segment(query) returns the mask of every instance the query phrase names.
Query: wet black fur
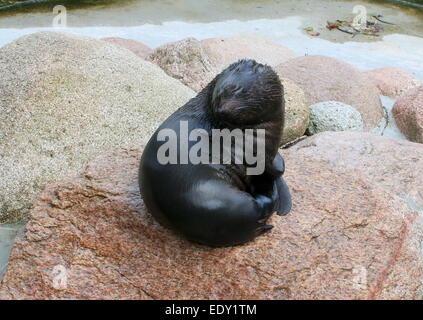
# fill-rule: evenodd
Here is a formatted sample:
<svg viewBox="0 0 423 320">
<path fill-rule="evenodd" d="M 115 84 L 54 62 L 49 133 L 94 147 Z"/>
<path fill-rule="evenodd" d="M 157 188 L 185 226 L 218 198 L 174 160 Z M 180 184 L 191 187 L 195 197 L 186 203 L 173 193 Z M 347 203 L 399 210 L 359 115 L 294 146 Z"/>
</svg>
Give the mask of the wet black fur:
<svg viewBox="0 0 423 320">
<path fill-rule="evenodd" d="M 143 153 L 140 165 L 139 180 L 142 195 L 149 212 L 162 224 L 173 229 L 191 241 L 212 246 L 226 246 L 242 244 L 271 229 L 266 222 L 275 210 L 281 215 L 289 212 L 291 207 L 291 199 L 288 188 L 281 176 L 284 171 L 284 163 L 282 157 L 277 153 L 282 134 L 284 114 L 283 88 L 277 75 L 269 66 L 260 64 L 253 60 L 240 60 L 222 71 L 195 97 L 169 117 L 152 136 Z M 158 131 L 165 128 L 172 129 L 179 134 L 179 121 L 188 121 L 189 129 L 200 128 L 206 130 L 211 137 L 211 129 L 265 129 L 266 149 L 265 153 L 266 161 L 265 172 L 258 176 L 246 175 L 247 163 L 239 164 L 174 164 L 160 165 L 157 160 L 157 150 L 163 142 L 157 141 Z M 189 142 L 190 147 L 197 142 Z"/>
</svg>

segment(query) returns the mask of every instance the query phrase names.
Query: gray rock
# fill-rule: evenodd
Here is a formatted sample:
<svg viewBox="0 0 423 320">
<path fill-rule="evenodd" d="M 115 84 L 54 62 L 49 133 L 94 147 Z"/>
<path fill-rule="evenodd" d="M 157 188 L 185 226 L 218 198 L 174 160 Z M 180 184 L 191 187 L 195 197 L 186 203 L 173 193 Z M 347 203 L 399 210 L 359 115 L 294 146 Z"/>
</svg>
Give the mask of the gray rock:
<svg viewBox="0 0 423 320">
<path fill-rule="evenodd" d="M 0 222 L 20 220 L 47 183 L 80 171 L 88 161 L 101 152 L 130 144 L 137 144 L 148 139 L 161 122 L 193 96 L 194 92 L 176 80 L 168 76 L 157 66 L 141 59 L 130 51 L 104 41 L 51 32 L 42 32 L 23 37 L 0 49 L 0 208 Z"/>
<path fill-rule="evenodd" d="M 311 113 L 309 126 L 307 130 L 310 135 L 325 131 L 363 131 L 363 121 L 360 113 L 356 109 L 349 105 L 335 101 L 327 101 L 314 104 L 310 106 Z"/>
<path fill-rule="evenodd" d="M 280 79 L 284 89 L 285 109 L 285 120 L 281 145 L 284 145 L 304 135 L 305 132 L 309 125 L 310 111 L 305 94 L 302 89 L 295 84 L 292 80 L 285 78 L 280 74 Z"/>
</svg>

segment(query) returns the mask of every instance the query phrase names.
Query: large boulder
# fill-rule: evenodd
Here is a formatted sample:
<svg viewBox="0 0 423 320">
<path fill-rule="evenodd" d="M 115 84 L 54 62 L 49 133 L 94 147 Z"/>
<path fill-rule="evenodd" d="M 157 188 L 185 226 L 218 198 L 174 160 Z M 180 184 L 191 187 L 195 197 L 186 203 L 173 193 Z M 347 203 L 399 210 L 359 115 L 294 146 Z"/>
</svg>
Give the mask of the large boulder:
<svg viewBox="0 0 423 320">
<path fill-rule="evenodd" d="M 0 177 L 0 222 L 20 219 L 23 213 L 28 210 L 47 182 L 59 179 L 71 173 L 80 171 L 88 161 L 100 153 L 121 146 L 147 139 L 164 119 L 193 96 L 193 91 L 167 75 L 158 67 L 141 59 L 129 51 L 103 41 L 79 37 L 62 33 L 42 32 L 22 37 L 0 49 Z"/>
<path fill-rule="evenodd" d="M 371 70 L 364 72 L 364 75 L 368 77 L 379 89 L 381 94 L 395 99 L 399 98 L 403 94 L 409 90 L 416 87 L 423 85 L 421 81 L 411 74 L 398 68 L 392 67 L 385 67 Z"/>
<path fill-rule="evenodd" d="M 384 114 L 379 95 L 378 89 L 367 77 L 347 63 L 333 58 L 315 55 L 309 55 L 288 60 L 275 68 L 278 73 L 281 77 L 289 78 L 303 89 L 307 97 L 309 104 L 313 104 L 326 101 L 338 101 L 352 106 L 360 112 L 364 122 L 366 130 L 370 130 L 376 127 L 383 118 Z"/>
<path fill-rule="evenodd" d="M 314 157 L 317 161 L 323 161 L 347 171 L 356 172 L 365 176 L 375 184 L 384 189 L 389 193 L 405 200 L 410 206 L 423 212 L 423 145 L 403 140 L 386 138 L 372 133 L 356 132 L 325 132 L 311 137 L 290 148 L 287 152 L 297 155 Z"/>
<path fill-rule="evenodd" d="M 100 39 L 108 42 L 127 49 L 131 51 L 141 58 L 145 59 L 148 55 L 150 55 L 153 51 L 151 48 L 140 42 L 135 40 L 122 38 L 118 37 L 106 37 L 108 38 L 104 38 Z"/>
<path fill-rule="evenodd" d="M 212 38 L 201 40 L 202 46 L 212 62 L 221 70 L 225 68 L 232 63 L 245 58 L 253 59 L 261 63 L 275 66 L 297 56 L 292 50 L 276 42 L 257 37 L 229 37 L 225 38 L 220 37 L 216 38 Z"/>
<path fill-rule="evenodd" d="M 305 132 L 309 124 L 310 112 L 305 94 L 302 89 L 297 86 L 294 82 L 289 79 L 280 77 L 280 79 L 284 89 L 285 111 L 285 120 L 281 144 L 284 145 L 304 135 Z"/>
<path fill-rule="evenodd" d="M 244 58 L 251 58 L 263 63 L 274 66 L 296 56 L 291 50 L 277 43 L 271 41 L 258 38 L 238 37 L 239 38 L 211 38 L 200 41 L 194 38 L 188 38 L 163 45 L 157 48 L 147 59 L 158 65 L 169 75 L 179 80 L 197 92 L 203 88 L 222 70 L 232 63 Z"/>
<path fill-rule="evenodd" d="M 287 166 L 286 179 L 291 189 L 294 203 L 292 212 L 285 217 L 273 216 L 270 223 L 276 227 L 269 233 L 246 245 L 228 248 L 211 248 L 190 243 L 157 224 L 146 210 L 138 192 L 137 173 L 140 151 L 133 149 L 122 149 L 92 161 L 79 176 L 49 185 L 32 210 L 24 235 L 15 242 L 6 274 L 0 286 L 0 299 L 239 299 L 420 299 L 423 272 L 420 243 L 423 237 L 417 213 L 412 210 L 388 188 L 388 183 L 379 183 L 377 179 L 394 180 L 396 172 L 377 171 L 378 178 L 370 177 L 299 150 L 287 149 L 285 153 Z M 394 166 L 398 161 L 397 156 L 409 161 L 420 158 L 400 150 L 413 148 L 414 144 L 363 134 L 361 142 L 365 145 L 373 138 L 397 146 L 397 154 L 383 158 L 386 166 Z M 363 157 L 371 158 L 371 149 L 363 148 Z M 362 160 L 358 154 L 350 160 L 358 163 Z M 375 161 L 373 167 L 382 166 Z M 340 148 L 346 152 L 341 142 Z"/>
<path fill-rule="evenodd" d="M 314 104 L 310 106 L 310 122 L 307 132 L 311 135 L 325 131 L 363 131 L 363 121 L 360 113 L 353 107 L 343 103 L 335 101 L 326 101 Z"/>
<path fill-rule="evenodd" d="M 401 131 L 409 140 L 420 143 L 423 143 L 423 84 L 422 86 L 412 89 L 408 91 L 402 96 L 397 100 L 393 107 L 392 112 L 396 122 Z"/>
</svg>

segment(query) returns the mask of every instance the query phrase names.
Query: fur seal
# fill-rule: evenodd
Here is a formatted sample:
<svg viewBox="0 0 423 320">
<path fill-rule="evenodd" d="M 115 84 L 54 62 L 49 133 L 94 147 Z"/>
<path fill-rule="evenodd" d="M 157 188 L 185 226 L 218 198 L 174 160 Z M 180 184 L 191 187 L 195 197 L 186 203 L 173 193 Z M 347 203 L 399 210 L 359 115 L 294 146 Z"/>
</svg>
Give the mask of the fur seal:
<svg viewBox="0 0 423 320">
<path fill-rule="evenodd" d="M 277 75 L 269 66 L 258 63 L 254 60 L 244 59 L 232 64 L 215 77 L 199 94 L 171 115 L 157 130 L 150 139 L 142 154 L 139 171 L 139 181 L 141 193 L 146 207 L 159 223 L 172 229 L 194 242 L 215 247 L 238 245 L 252 240 L 257 236 L 270 230 L 273 227 L 265 223 L 275 210 L 279 215 L 287 214 L 291 208 L 291 198 L 289 190 L 282 176 L 285 169 L 283 158 L 279 155 L 278 150 L 283 127 L 284 109 L 283 88 Z M 186 123 L 189 131 L 201 129 L 211 135 L 214 129 L 265 129 L 265 158 L 264 173 L 257 175 L 247 175 L 247 169 L 251 166 L 243 159 L 241 164 L 201 163 L 196 165 L 191 161 L 174 164 L 160 164 L 158 158 L 159 149 L 164 143 L 159 134 L 165 130 L 173 130 L 176 134 L 178 147 L 183 143 L 181 124 Z M 231 160 L 234 156 L 234 151 L 231 144 Z M 191 148 L 195 142 L 189 140 L 188 144 Z"/>
</svg>

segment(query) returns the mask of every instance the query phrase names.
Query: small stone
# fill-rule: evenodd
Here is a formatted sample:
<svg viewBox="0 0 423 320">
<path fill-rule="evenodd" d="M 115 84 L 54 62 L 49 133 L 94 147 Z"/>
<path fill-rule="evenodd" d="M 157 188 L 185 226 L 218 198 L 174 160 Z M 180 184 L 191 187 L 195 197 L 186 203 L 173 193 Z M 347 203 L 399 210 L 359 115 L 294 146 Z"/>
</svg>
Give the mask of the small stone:
<svg viewBox="0 0 423 320">
<path fill-rule="evenodd" d="M 363 121 L 360 113 L 353 107 L 343 103 L 335 101 L 327 101 L 314 104 L 310 106 L 310 123 L 307 130 L 310 135 L 325 131 L 363 131 Z"/>
</svg>

